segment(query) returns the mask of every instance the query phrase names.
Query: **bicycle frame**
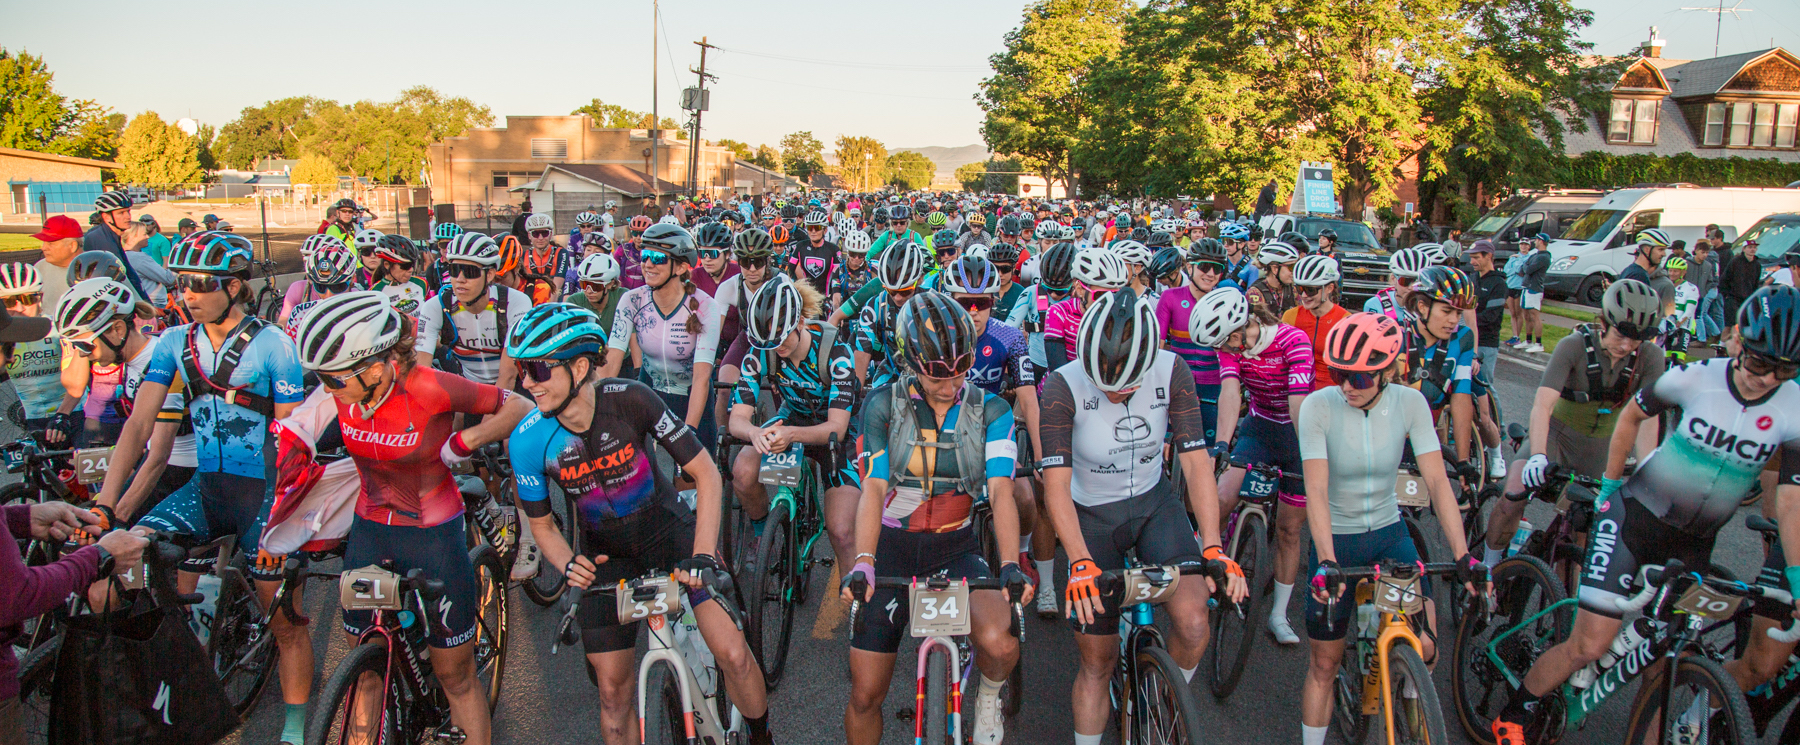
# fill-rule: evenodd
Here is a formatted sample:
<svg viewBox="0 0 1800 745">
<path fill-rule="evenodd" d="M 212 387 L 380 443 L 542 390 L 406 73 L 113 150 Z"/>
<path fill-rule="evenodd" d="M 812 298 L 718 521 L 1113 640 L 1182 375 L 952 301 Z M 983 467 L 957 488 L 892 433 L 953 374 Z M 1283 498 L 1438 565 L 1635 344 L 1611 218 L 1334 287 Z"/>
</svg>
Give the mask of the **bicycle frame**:
<svg viewBox="0 0 1800 745">
<path fill-rule="evenodd" d="M 654 614 L 644 619 L 648 630 L 648 648 L 640 660 L 637 684 L 637 709 L 639 716 L 640 738 L 646 730 L 644 713 L 647 709 L 648 677 L 656 665 L 665 664 L 675 671 L 679 689 L 687 742 L 693 744 L 708 742 L 725 743 L 725 732 L 741 729 L 741 715 L 733 705 L 731 721 L 724 726 L 711 715 L 716 709 L 717 696 L 725 689 L 722 679 L 713 695 L 699 695 L 699 683 L 694 673 L 675 645 L 673 631 L 665 615 Z M 701 701 L 701 706 L 694 706 L 697 699 Z"/>
<path fill-rule="evenodd" d="M 410 703 L 415 711 L 420 709 L 420 704 L 426 704 L 425 712 L 440 712 L 443 720 L 431 723 L 433 730 L 448 724 L 448 701 L 441 688 L 432 684 L 433 671 L 429 660 L 414 653 L 411 642 L 405 638 L 408 631 L 390 611 L 375 611 L 373 623 L 358 638 L 357 646 L 378 640 L 387 650 L 381 710 L 377 713 L 373 731 L 381 733 L 386 719 L 392 715 L 404 726 L 412 713 L 400 707 Z M 386 693 L 394 690 L 396 682 L 403 686 L 398 697 Z M 414 624 L 429 623 L 421 614 L 415 618 Z M 354 711 L 345 711 L 346 718 L 353 715 Z"/>
<path fill-rule="evenodd" d="M 778 509 L 786 510 L 790 534 L 789 549 L 797 552 L 793 556 L 796 574 L 804 574 L 807 568 L 802 563 L 812 564 L 813 549 L 816 543 L 825 533 L 818 499 L 806 499 L 806 508 L 803 515 L 797 494 L 814 492 L 815 480 L 813 464 L 809 464 L 801 470 L 801 482 L 795 487 L 764 485 L 771 490 L 770 505 L 771 513 Z M 810 535 L 804 535 L 804 545 L 798 545 L 803 530 L 810 530 Z M 801 524 L 801 517 L 805 518 L 806 525 Z"/>
<path fill-rule="evenodd" d="M 1405 615 L 1383 612 L 1379 622 L 1379 630 L 1374 641 L 1375 669 L 1364 679 L 1364 692 L 1365 712 L 1372 700 L 1369 695 L 1372 687 L 1380 687 L 1379 701 L 1388 744 L 1392 745 L 1395 728 L 1391 681 L 1389 674 L 1389 653 L 1395 643 L 1404 643 L 1410 646 L 1424 659 L 1425 653 L 1421 641 L 1413 630 Z M 1360 649 L 1368 643 L 1359 638 L 1357 645 Z"/>
<path fill-rule="evenodd" d="M 964 669 L 960 646 L 949 636 L 930 636 L 922 639 L 917 654 L 917 663 L 915 705 L 915 743 L 924 743 L 927 716 L 923 714 L 927 695 L 929 660 L 935 650 L 941 650 L 946 656 L 945 671 L 949 678 L 948 682 L 950 694 L 946 703 L 947 718 L 951 725 L 952 742 L 962 743 L 962 708 Z"/>
</svg>

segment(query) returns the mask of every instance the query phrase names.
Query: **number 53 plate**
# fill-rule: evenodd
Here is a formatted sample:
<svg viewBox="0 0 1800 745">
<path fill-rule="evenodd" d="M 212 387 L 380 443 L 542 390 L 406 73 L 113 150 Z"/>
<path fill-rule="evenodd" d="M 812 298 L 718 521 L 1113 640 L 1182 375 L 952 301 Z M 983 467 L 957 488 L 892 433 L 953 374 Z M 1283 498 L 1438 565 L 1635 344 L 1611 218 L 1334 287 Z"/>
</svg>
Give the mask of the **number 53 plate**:
<svg viewBox="0 0 1800 745">
<path fill-rule="evenodd" d="M 617 617 L 620 623 L 642 620 L 652 616 L 662 616 L 679 609 L 679 601 L 674 601 L 671 594 L 672 580 L 666 576 L 654 578 L 646 578 L 634 584 L 622 581 L 617 592 Z M 638 595 L 646 596 L 643 600 L 636 599 Z"/>
<path fill-rule="evenodd" d="M 910 589 L 910 634 L 914 637 L 945 636 L 967 636 L 971 631 L 971 614 L 969 608 L 969 590 L 965 582 L 958 580 L 951 580 L 948 587 L 942 590 L 933 590 L 922 582 L 915 582 Z"/>
</svg>

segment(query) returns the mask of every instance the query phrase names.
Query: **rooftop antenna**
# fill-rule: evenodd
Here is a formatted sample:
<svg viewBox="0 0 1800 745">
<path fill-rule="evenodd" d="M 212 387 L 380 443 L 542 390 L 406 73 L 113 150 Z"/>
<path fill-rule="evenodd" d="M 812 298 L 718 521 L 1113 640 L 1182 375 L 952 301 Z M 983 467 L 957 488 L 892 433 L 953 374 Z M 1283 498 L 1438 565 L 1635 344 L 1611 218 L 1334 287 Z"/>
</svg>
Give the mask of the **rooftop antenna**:
<svg viewBox="0 0 1800 745">
<path fill-rule="evenodd" d="M 1744 0 L 1738 0 L 1728 9 L 1723 4 L 1723 0 L 1719 0 L 1718 8 L 1690 7 L 1684 7 L 1679 10 L 1689 11 L 1710 12 L 1716 14 L 1715 35 L 1715 58 L 1719 56 L 1719 42 L 1723 16 L 1729 13 L 1739 20 L 1742 20 L 1740 13 L 1745 12 L 1754 12 L 1754 9 L 1743 9 L 1739 7 Z"/>
</svg>

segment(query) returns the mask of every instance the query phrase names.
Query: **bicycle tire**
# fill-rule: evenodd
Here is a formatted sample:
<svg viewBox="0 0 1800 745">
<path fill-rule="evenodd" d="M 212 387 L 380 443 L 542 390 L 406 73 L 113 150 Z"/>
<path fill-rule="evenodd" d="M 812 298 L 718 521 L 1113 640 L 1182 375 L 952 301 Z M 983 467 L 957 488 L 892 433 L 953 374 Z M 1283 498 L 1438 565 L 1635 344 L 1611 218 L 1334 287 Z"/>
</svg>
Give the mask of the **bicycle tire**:
<svg viewBox="0 0 1800 745">
<path fill-rule="evenodd" d="M 960 745 L 952 736 L 949 717 L 950 697 L 948 660 L 941 649 L 936 649 L 929 657 L 926 668 L 926 697 L 919 702 L 922 711 L 915 712 L 922 722 L 923 742 L 929 745 Z"/>
<path fill-rule="evenodd" d="M 1245 512 L 1235 529 L 1233 558 L 1244 571 L 1250 590 L 1241 607 L 1242 615 L 1216 606 L 1211 612 L 1212 637 L 1206 652 L 1212 658 L 1209 668 L 1209 688 L 1214 697 L 1221 700 L 1229 697 L 1240 683 L 1250 655 L 1260 634 L 1257 620 L 1263 617 L 1264 587 L 1274 578 L 1273 558 L 1268 545 L 1266 518 L 1254 512 Z"/>
<path fill-rule="evenodd" d="M 794 574 L 793 557 L 795 552 L 789 514 L 782 509 L 774 509 L 766 518 L 762 537 L 759 541 L 754 565 L 747 574 L 744 596 L 746 616 L 745 636 L 763 672 L 767 686 L 773 690 L 784 671 L 795 611 L 788 591 Z M 775 615 L 771 617 L 771 604 Z"/>
<path fill-rule="evenodd" d="M 504 665 L 509 639 L 509 605 L 507 597 L 508 574 L 496 551 L 486 544 L 470 549 L 469 558 L 476 574 L 477 605 L 475 647 L 475 670 L 478 681 L 484 678 L 490 716 L 497 707 L 504 678 Z"/>
<path fill-rule="evenodd" d="M 354 741 L 346 730 L 347 716 L 354 706 L 365 676 L 374 676 L 370 682 L 380 691 L 382 714 L 378 725 L 382 731 L 378 737 L 353 738 L 357 741 L 402 742 L 398 724 L 392 715 L 396 708 L 388 699 L 391 694 L 383 685 L 388 663 L 388 650 L 384 643 L 376 641 L 356 646 L 345 655 L 320 691 L 317 701 L 321 704 L 315 708 L 308 720 L 305 739 L 307 745 L 330 745 Z"/>
<path fill-rule="evenodd" d="M 1347 745 L 1358 745 L 1364 741 L 1372 727 L 1372 717 L 1363 713 L 1363 692 L 1365 673 L 1353 612 L 1351 621 L 1352 625 L 1347 634 L 1345 650 L 1334 680 L 1334 700 L 1332 726 Z M 1350 598 L 1346 597 L 1339 602 L 1350 602 Z"/>
<path fill-rule="evenodd" d="M 220 586 L 212 626 L 207 643 L 207 652 L 234 711 L 241 717 L 253 710 L 276 667 L 279 654 L 269 622 L 241 564 L 241 557 L 219 571 Z"/>
<path fill-rule="evenodd" d="M 644 730 L 641 734 L 642 742 L 663 745 L 685 745 L 690 742 L 686 735 L 687 720 L 683 708 L 679 684 L 675 671 L 666 664 L 658 663 L 651 668 L 646 680 L 645 711 L 641 712 Z"/>
<path fill-rule="evenodd" d="M 1389 733 L 1389 741 L 1395 743 L 1423 743 L 1429 745 L 1441 745 L 1449 742 L 1447 727 L 1430 671 L 1417 650 L 1407 643 L 1398 641 L 1390 647 L 1388 657 L 1390 700 L 1398 704 L 1394 713 L 1395 730 Z M 1410 678 L 1417 694 L 1415 699 L 1404 698 L 1405 682 Z M 1403 713 L 1413 715 L 1402 721 Z M 1416 706 L 1406 703 L 1416 700 Z"/>
<path fill-rule="evenodd" d="M 550 567 L 546 562 L 540 561 L 537 575 L 521 582 L 521 588 L 528 599 L 539 607 L 550 607 L 563 597 L 568 587 L 560 567 Z M 552 503 L 550 515 L 557 528 L 569 546 L 575 546 L 573 534 L 573 517 L 566 517 L 556 509 L 554 502 L 566 502 L 566 500 L 550 500 Z M 516 530 L 529 530 L 525 516 L 520 512 Z"/>
<path fill-rule="evenodd" d="M 1521 554 L 1500 562 L 1491 570 L 1497 608 L 1490 614 L 1464 613 L 1450 652 L 1453 666 L 1451 681 L 1458 717 L 1467 738 L 1480 745 L 1494 745 L 1491 724 L 1505 706 L 1511 693 L 1502 671 L 1495 669 L 1484 652 L 1490 638 L 1513 628 L 1540 611 L 1568 597 L 1548 565 L 1537 557 Z M 1531 628 L 1508 637 L 1496 651 L 1509 668 L 1522 675 L 1546 648 L 1568 638 L 1572 624 L 1572 608 L 1542 617 Z"/>
<path fill-rule="evenodd" d="M 1719 663 L 1704 655 L 1692 654 L 1680 659 L 1676 665 L 1675 678 L 1677 687 L 1694 686 L 1704 690 L 1710 698 L 1722 700 L 1723 704 L 1710 715 L 1706 742 L 1720 745 L 1749 744 L 1757 742 L 1747 703 L 1736 682 Z M 1635 696 L 1627 722 L 1627 742 L 1679 742 L 1669 736 L 1673 733 L 1669 719 L 1662 710 L 1667 664 L 1655 664 L 1647 670 Z M 1661 724 L 1661 731 L 1653 741 L 1650 727 Z M 1682 702 L 1677 702 L 1677 708 L 1682 708 Z"/>
<path fill-rule="evenodd" d="M 1168 743 L 1196 743 L 1200 741 L 1201 723 L 1196 702 L 1183 674 L 1166 649 L 1159 646 L 1144 646 L 1136 652 L 1136 675 L 1133 681 L 1130 743 L 1137 745 Z"/>
</svg>

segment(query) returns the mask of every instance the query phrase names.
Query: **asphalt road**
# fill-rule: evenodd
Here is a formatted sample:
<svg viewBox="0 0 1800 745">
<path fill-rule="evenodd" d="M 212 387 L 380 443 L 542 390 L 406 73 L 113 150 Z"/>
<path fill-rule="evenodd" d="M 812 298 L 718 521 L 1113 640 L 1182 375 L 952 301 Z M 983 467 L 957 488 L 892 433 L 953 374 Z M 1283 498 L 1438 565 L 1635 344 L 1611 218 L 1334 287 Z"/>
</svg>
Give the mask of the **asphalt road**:
<svg viewBox="0 0 1800 745">
<path fill-rule="evenodd" d="M 516 589 L 512 594 L 512 635 L 506 666 L 504 691 L 495 722 L 495 742 L 537 745 L 599 743 L 597 700 L 577 651 L 548 654 L 559 612 L 534 606 Z M 788 670 L 772 698 L 772 726 L 783 743 L 842 743 L 842 713 L 847 697 L 847 624 L 835 599 L 820 605 L 836 582 L 830 571 L 816 572 L 811 599 L 799 618 Z M 1254 652 L 1244 681 L 1229 701 L 1217 702 L 1201 683 L 1195 688 L 1208 742 L 1298 742 L 1299 693 L 1307 659 L 1304 645 L 1279 649 L 1264 637 Z M 1069 689 L 1075 669 L 1074 648 L 1066 623 L 1041 621 L 1027 613 L 1024 655 L 1029 673 L 1022 712 L 1008 727 L 1008 743 L 1066 743 L 1071 741 Z M 335 589 L 315 582 L 306 605 L 317 620 L 314 635 L 322 680 L 345 653 L 346 643 L 337 623 Z M 914 643 L 904 645 L 886 706 L 886 743 L 910 742 L 913 723 L 895 718 L 896 712 L 913 707 Z M 1540 373 L 1517 362 L 1502 359 L 1498 389 L 1508 420 L 1523 419 Z M 1575 745 L 1619 742 L 1632 691 L 1623 691 L 1591 718 L 1586 729 L 1571 734 L 1563 741 Z M 1761 560 L 1761 547 L 1741 525 L 1741 518 L 1720 537 L 1715 560 L 1742 576 L 1753 576 Z M 233 742 L 274 743 L 282 721 L 277 687 L 272 685 L 253 716 Z M 1437 670 L 1439 697 L 1452 707 L 1447 656 Z M 1445 710 L 1453 741 L 1465 742 L 1453 710 Z M 1547 523 L 1549 506 L 1534 503 L 1526 518 Z M 1301 626 L 1302 602 L 1297 598 L 1289 612 L 1297 628 Z"/>
</svg>

